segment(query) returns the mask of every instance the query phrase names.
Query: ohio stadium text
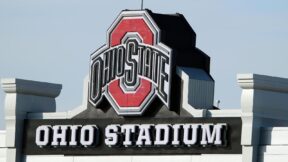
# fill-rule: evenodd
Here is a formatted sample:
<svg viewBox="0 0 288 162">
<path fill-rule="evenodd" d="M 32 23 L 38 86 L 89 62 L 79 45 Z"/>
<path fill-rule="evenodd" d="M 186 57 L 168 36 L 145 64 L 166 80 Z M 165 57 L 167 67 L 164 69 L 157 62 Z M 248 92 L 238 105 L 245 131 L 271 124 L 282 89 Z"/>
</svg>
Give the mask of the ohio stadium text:
<svg viewBox="0 0 288 162">
<path fill-rule="evenodd" d="M 227 124 L 218 124 L 155 124 L 157 125 L 149 124 L 125 124 L 121 125 L 115 124 L 107 125 L 105 130 L 101 130 L 95 125 L 53 125 L 41 125 L 36 130 L 35 142 L 37 146 L 42 147 L 97 147 L 102 132 L 104 132 L 104 143 L 110 147 L 151 147 L 155 146 L 160 147 L 165 147 L 169 146 L 180 147 L 203 146 L 201 147 L 212 146 L 223 146 L 226 144 Z"/>
</svg>

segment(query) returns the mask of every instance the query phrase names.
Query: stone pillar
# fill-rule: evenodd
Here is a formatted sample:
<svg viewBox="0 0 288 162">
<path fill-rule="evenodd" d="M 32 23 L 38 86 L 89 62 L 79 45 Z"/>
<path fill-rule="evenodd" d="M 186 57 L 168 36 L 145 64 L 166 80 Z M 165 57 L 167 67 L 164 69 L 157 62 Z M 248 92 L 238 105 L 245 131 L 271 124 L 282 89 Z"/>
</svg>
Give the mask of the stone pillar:
<svg viewBox="0 0 288 162">
<path fill-rule="evenodd" d="M 238 83 L 242 89 L 241 102 L 242 116 L 241 114 L 242 122 L 242 133 L 241 137 L 242 151 L 242 162 L 257 162 L 259 141 L 261 137 L 260 132 L 261 127 L 281 126 L 278 124 L 288 123 L 288 79 L 274 77 L 254 74 L 239 74 L 237 77 Z"/>
<path fill-rule="evenodd" d="M 2 87 L 6 94 L 5 97 L 5 107 L 6 137 L 7 157 L 7 162 L 21 162 L 21 155 L 23 128 L 24 119 L 25 119 L 28 112 L 56 112 L 56 103 L 55 98 L 61 93 L 62 85 L 58 84 L 54 84 L 41 82 L 31 81 L 19 79 L 11 78 L 13 79 L 1 79 Z"/>
</svg>

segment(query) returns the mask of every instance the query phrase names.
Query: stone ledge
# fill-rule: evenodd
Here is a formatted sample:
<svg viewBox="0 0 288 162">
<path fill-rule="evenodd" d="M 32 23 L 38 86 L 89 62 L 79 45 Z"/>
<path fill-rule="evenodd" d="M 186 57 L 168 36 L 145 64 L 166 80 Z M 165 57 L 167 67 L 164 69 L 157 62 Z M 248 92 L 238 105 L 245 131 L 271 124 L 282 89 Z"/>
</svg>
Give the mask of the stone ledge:
<svg viewBox="0 0 288 162">
<path fill-rule="evenodd" d="M 282 92 L 287 93 L 288 91 L 288 79 L 284 78 L 274 77 L 256 74 L 238 74 L 237 77 L 238 83 L 242 89 L 255 89 L 273 91 L 278 92 Z"/>
<path fill-rule="evenodd" d="M 2 79 L 1 82 L 3 90 L 7 93 L 17 93 L 31 95 L 40 96 L 56 98 L 60 93 L 62 88 L 62 85 L 60 84 L 54 84 L 50 83 L 33 81 L 14 78 L 4 78 L 6 79 Z"/>
</svg>

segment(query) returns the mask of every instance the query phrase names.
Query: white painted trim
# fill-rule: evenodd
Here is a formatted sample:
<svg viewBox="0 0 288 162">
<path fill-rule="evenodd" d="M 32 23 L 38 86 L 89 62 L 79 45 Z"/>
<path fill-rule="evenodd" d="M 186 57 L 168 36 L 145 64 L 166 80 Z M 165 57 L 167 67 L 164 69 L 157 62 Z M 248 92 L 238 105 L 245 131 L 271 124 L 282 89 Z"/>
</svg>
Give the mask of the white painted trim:
<svg viewBox="0 0 288 162">
<path fill-rule="evenodd" d="M 27 115 L 27 119 L 67 119 L 67 112 L 49 112 L 45 113 L 28 113 Z"/>
<path fill-rule="evenodd" d="M 189 97 L 188 98 L 189 94 L 189 75 L 184 72 L 181 68 L 177 67 L 176 72 L 177 70 L 177 75 L 181 78 L 182 82 L 182 89 L 181 104 L 181 108 L 182 108 L 192 115 L 194 117 L 202 117 L 206 116 L 206 110 L 202 109 L 197 109 L 192 106 L 188 103 Z"/>
<path fill-rule="evenodd" d="M 241 109 L 237 109 L 233 110 L 208 110 L 207 113 L 207 117 L 241 117 Z"/>
</svg>

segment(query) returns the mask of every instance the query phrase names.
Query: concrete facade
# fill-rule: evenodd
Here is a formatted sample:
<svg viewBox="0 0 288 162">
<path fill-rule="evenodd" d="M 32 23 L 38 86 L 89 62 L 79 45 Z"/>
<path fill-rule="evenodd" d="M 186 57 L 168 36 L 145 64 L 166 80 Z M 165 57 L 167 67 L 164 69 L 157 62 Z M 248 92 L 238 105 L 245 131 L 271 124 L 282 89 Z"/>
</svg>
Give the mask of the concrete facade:
<svg viewBox="0 0 288 162">
<path fill-rule="evenodd" d="M 189 88 L 195 81 L 196 77 L 179 67 L 177 73 L 181 77 L 182 83 L 182 107 L 196 117 L 242 117 L 242 133 L 241 138 L 242 150 L 242 154 L 228 155 L 222 154 L 211 154 L 176 156 L 63 156 L 59 155 L 39 156 L 23 155 L 21 152 L 21 144 L 23 124 L 23 119 L 69 119 L 85 109 L 87 105 L 87 86 L 88 78 L 84 79 L 83 104 L 73 110 L 66 112 L 55 112 L 56 108 L 55 98 L 60 94 L 62 86 L 58 84 L 54 84 L 16 79 L 2 79 L 2 89 L 6 92 L 5 103 L 5 114 L 6 130 L 0 132 L 0 162 L 20 162 L 57 161 L 73 162 L 88 161 L 127 161 L 131 162 L 150 161 L 158 161 L 162 160 L 169 161 L 206 162 L 210 161 L 237 162 L 269 162 L 273 160 L 278 160 L 278 162 L 283 162 L 288 160 L 288 94 L 288 79 L 252 74 L 241 74 L 237 76 L 239 85 L 242 89 L 241 106 L 241 110 L 220 110 L 198 109 L 191 105 L 191 93 L 189 96 Z"/>
</svg>

